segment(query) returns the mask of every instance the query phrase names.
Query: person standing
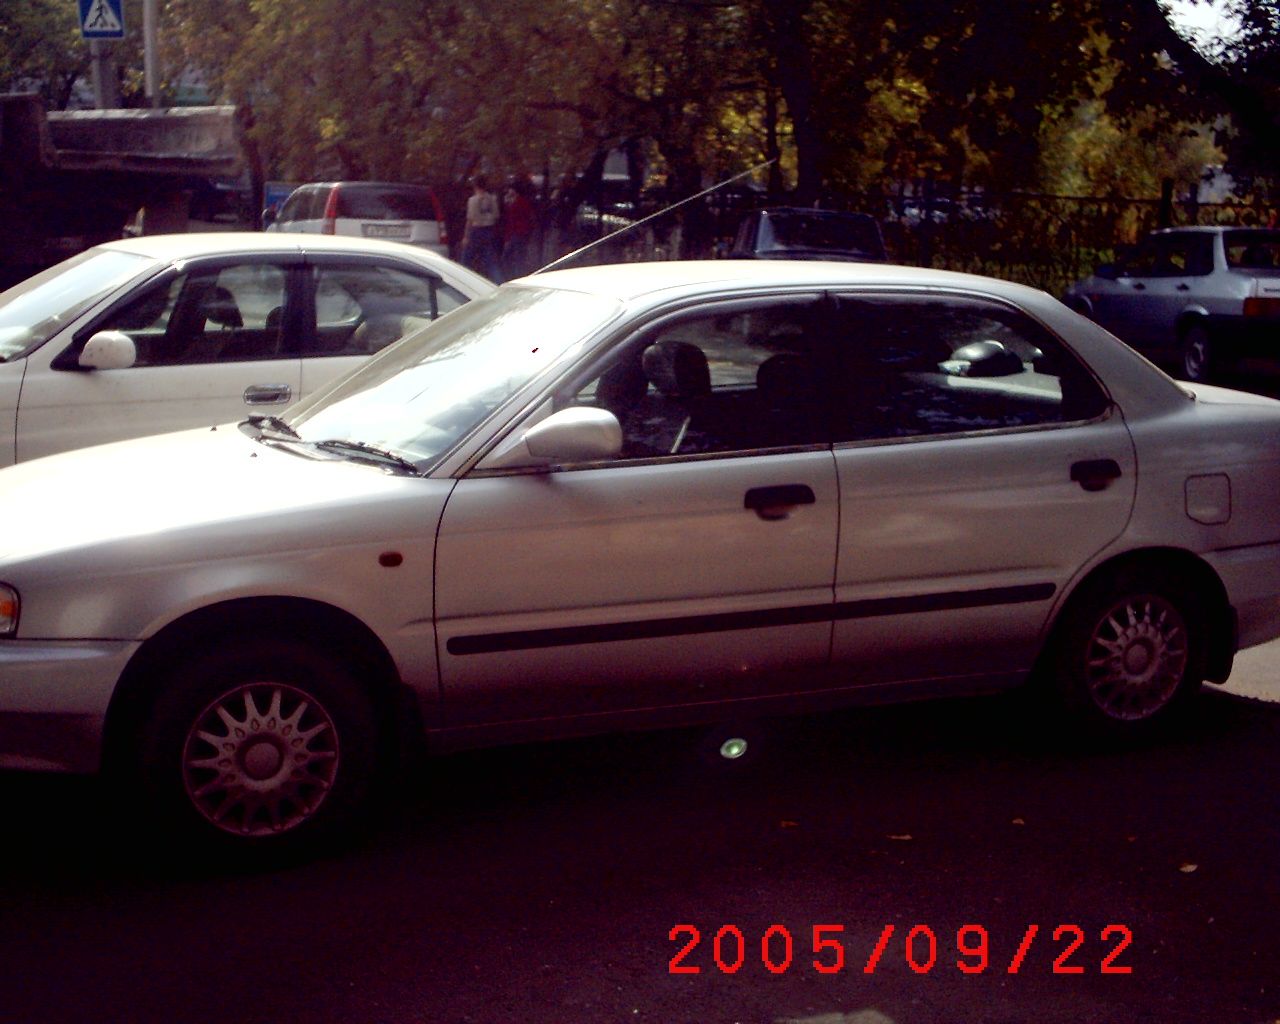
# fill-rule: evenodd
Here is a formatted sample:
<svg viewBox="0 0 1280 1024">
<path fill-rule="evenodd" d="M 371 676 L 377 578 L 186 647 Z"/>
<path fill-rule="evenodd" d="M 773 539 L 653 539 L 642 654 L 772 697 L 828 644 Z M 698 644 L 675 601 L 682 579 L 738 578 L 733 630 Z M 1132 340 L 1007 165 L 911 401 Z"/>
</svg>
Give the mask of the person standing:
<svg viewBox="0 0 1280 1024">
<path fill-rule="evenodd" d="M 473 181 L 473 194 L 467 199 L 466 218 L 463 240 L 463 261 L 471 268 L 496 282 L 501 283 L 498 229 L 500 210 L 497 196 L 488 189 L 487 178 L 483 175 L 476 175 Z"/>
<path fill-rule="evenodd" d="M 503 267 L 507 280 L 523 276 L 531 270 L 531 248 L 537 227 L 537 214 L 532 199 L 532 184 L 527 177 L 513 179 L 505 196 L 505 215 L 503 219 Z"/>
</svg>

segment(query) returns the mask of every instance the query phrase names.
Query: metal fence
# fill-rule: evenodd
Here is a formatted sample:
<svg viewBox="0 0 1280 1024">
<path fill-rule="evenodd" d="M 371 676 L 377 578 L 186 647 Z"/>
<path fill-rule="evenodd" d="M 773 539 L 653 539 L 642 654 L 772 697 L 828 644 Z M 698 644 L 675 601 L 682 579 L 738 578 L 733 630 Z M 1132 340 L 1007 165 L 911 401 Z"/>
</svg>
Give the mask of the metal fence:
<svg viewBox="0 0 1280 1024">
<path fill-rule="evenodd" d="M 1119 248 L 1132 244 L 1157 227 L 1196 224 L 1276 225 L 1276 210 L 1264 202 L 1201 204 L 1191 201 L 1062 196 L 1028 193 L 972 193 L 931 197 L 867 193 L 828 197 L 823 207 L 871 214 L 880 221 L 891 259 L 899 263 L 976 273 L 1029 284 L 1057 295 L 1100 263 L 1114 260 Z M 761 202 L 715 204 L 713 200 L 679 210 L 611 239 L 572 262 L 579 264 L 682 258 L 712 258 L 725 252 L 743 215 Z M 585 245 L 661 207 L 661 200 L 651 199 L 632 209 L 586 207 L 554 255 Z"/>
</svg>

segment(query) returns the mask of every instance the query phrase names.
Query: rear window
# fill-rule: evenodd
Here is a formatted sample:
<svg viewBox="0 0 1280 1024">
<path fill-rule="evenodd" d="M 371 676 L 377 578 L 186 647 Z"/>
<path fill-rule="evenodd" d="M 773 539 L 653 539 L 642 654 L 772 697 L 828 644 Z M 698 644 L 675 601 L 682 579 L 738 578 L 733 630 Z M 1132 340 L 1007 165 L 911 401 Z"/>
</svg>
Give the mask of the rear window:
<svg viewBox="0 0 1280 1024">
<path fill-rule="evenodd" d="M 769 226 L 771 247 L 779 249 L 853 251 L 875 256 L 883 255 L 883 248 L 878 227 L 873 218 L 857 216 L 838 216 L 798 213 L 768 215 L 765 222 Z"/>
<path fill-rule="evenodd" d="M 1255 230 L 1227 231 L 1224 238 L 1227 265 L 1232 268 L 1247 269 L 1273 269 L 1280 268 L 1280 231 Z"/>
<path fill-rule="evenodd" d="M 423 188 L 352 189 L 339 186 L 338 216 L 368 220 L 420 220 L 433 221 L 437 219 L 436 207 L 431 189 Z"/>
</svg>

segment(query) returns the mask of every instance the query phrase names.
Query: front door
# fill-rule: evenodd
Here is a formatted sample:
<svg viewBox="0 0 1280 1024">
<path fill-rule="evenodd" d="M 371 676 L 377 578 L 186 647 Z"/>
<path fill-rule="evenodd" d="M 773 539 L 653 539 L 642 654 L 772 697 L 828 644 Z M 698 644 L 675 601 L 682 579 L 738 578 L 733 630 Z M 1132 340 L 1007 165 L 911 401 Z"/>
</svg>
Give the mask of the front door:
<svg viewBox="0 0 1280 1024">
<path fill-rule="evenodd" d="M 556 405 L 588 404 L 612 410 L 623 425 L 624 449 L 616 460 L 532 473 L 486 475 L 481 468 L 458 483 L 444 511 L 437 551 L 438 639 L 446 720 L 454 726 L 718 701 L 815 686 L 812 672 L 827 662 L 838 515 L 835 464 L 817 408 L 806 314 L 814 296 L 684 312 L 622 340 L 607 359 L 587 368 L 556 395 Z"/>
<path fill-rule="evenodd" d="M 212 263 L 168 276 L 78 332 L 71 344 L 48 343 L 29 358 L 17 418 L 17 458 L 21 461 L 64 450 L 157 433 L 238 420 L 255 413 L 276 414 L 296 399 L 301 383 L 300 361 L 285 338 L 289 268 L 281 262 L 263 259 L 248 260 Z M 122 331 L 134 341 L 138 355 L 134 365 L 126 369 L 81 370 L 75 361 L 89 335 L 104 330 Z"/>
</svg>

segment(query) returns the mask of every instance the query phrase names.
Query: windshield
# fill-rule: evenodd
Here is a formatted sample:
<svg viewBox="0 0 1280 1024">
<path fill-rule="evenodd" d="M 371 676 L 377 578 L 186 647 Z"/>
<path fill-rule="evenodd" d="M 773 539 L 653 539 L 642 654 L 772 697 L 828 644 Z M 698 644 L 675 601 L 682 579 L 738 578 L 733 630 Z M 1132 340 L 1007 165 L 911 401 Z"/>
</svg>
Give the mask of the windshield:
<svg viewBox="0 0 1280 1024">
<path fill-rule="evenodd" d="M 79 254 L 36 275 L 0 294 L 0 362 L 26 353 L 41 344 L 95 303 L 154 260 L 148 257 L 109 249 L 94 249 Z"/>
<path fill-rule="evenodd" d="M 504 288 L 490 296 L 476 299 L 386 349 L 358 371 L 312 399 L 293 408 L 285 419 L 303 441 L 321 446 L 337 442 L 353 442 L 378 449 L 413 463 L 420 470 L 427 469 L 456 442 L 543 370 L 584 343 L 619 312 L 617 300 L 581 293 L 521 286 Z"/>
</svg>

